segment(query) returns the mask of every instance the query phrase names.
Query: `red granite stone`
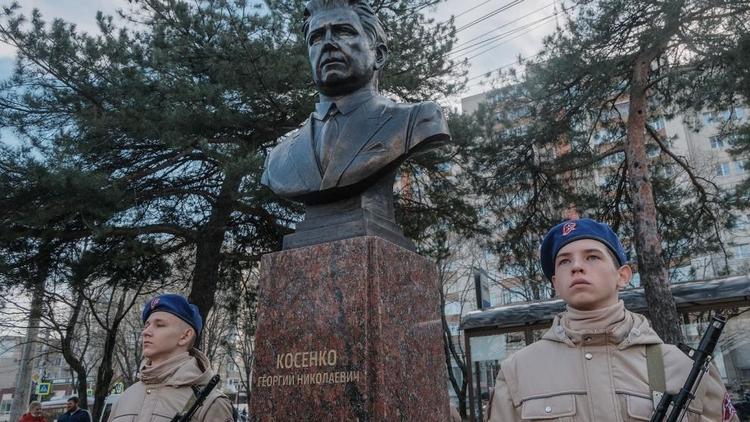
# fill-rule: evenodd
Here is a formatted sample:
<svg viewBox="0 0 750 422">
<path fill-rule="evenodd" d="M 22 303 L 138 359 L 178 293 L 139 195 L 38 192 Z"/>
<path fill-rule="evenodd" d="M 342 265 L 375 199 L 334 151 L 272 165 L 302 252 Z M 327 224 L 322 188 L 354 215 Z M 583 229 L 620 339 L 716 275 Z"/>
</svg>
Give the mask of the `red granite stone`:
<svg viewBox="0 0 750 422">
<path fill-rule="evenodd" d="M 251 415 L 259 421 L 449 421 L 449 414 L 445 361 L 442 342 L 436 269 L 430 260 L 376 237 L 359 237 L 265 255 L 262 259 L 253 386 L 251 394 Z"/>
</svg>

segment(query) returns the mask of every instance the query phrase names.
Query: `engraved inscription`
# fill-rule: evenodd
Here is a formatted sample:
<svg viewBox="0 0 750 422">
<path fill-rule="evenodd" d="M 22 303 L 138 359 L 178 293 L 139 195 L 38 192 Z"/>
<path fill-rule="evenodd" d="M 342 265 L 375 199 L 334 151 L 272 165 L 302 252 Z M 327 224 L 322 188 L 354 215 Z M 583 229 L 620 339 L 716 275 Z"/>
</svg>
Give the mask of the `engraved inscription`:
<svg viewBox="0 0 750 422">
<path fill-rule="evenodd" d="M 276 356 L 276 369 L 303 368 L 325 366 L 335 366 L 337 361 L 337 355 L 335 350 L 330 350 L 312 351 L 283 353 Z"/>
<path fill-rule="evenodd" d="M 321 384 L 333 384 L 346 383 L 356 381 L 360 381 L 360 371 L 338 371 L 334 372 L 323 372 L 300 374 L 278 375 L 259 376 L 256 383 L 256 387 L 268 387 Z"/>
<path fill-rule="evenodd" d="M 333 371 L 331 367 L 328 371 L 274 375 L 263 375 L 258 377 L 255 383 L 257 387 L 272 387 L 302 385 L 338 384 L 359 381 L 364 379 L 360 371 L 347 370 L 343 371 Z M 275 356 L 276 369 L 296 369 L 330 367 L 336 366 L 338 362 L 337 350 L 331 349 L 313 351 L 280 353 Z"/>
</svg>

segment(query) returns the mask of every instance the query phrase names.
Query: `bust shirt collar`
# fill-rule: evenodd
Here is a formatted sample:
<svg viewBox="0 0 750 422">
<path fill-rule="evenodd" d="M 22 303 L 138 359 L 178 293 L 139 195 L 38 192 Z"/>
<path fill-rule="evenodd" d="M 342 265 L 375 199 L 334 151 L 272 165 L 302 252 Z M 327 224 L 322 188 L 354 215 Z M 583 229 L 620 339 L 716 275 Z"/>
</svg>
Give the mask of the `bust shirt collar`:
<svg viewBox="0 0 750 422">
<path fill-rule="evenodd" d="M 337 108 L 342 114 L 346 115 L 357 109 L 360 105 L 374 97 L 375 93 L 371 86 L 365 86 L 351 94 L 337 98 L 327 97 L 320 93 L 320 102 L 316 104 L 316 109 L 314 116 L 316 119 L 321 120 L 326 116 L 332 106 L 335 104 Z"/>
</svg>

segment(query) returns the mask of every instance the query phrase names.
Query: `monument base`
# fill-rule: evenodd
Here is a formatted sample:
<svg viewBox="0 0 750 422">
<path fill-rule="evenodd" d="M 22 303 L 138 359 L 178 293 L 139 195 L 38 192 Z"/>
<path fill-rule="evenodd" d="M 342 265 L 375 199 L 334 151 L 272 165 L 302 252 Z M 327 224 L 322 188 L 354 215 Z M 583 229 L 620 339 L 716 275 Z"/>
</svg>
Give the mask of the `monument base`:
<svg viewBox="0 0 750 422">
<path fill-rule="evenodd" d="M 449 407 L 445 361 L 442 338 L 437 277 L 433 262 L 415 253 L 376 237 L 358 237 L 265 255 L 262 260 L 250 415 L 257 421 L 449 421 Z"/>
</svg>

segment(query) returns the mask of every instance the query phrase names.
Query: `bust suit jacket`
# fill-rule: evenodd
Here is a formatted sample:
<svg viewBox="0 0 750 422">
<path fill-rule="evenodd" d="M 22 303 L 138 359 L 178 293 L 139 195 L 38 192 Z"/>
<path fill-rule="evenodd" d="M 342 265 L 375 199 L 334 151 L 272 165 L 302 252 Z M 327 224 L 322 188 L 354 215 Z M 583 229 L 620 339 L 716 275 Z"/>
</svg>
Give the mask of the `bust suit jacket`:
<svg viewBox="0 0 750 422">
<path fill-rule="evenodd" d="M 300 129 L 284 139 L 271 151 L 267 158 L 261 182 L 270 188 L 279 196 L 307 203 L 325 202 L 330 198 L 335 199 L 342 196 L 339 192 L 350 191 L 361 185 L 367 186 L 367 181 L 393 169 L 413 152 L 426 148 L 431 144 L 448 141 L 450 137 L 446 121 L 439 106 L 432 102 L 409 104 L 399 104 L 377 94 L 349 113 L 339 116 L 339 133 L 328 166 L 321 171 L 316 159 L 314 132 L 311 121 L 313 117 L 308 118 Z"/>
</svg>

